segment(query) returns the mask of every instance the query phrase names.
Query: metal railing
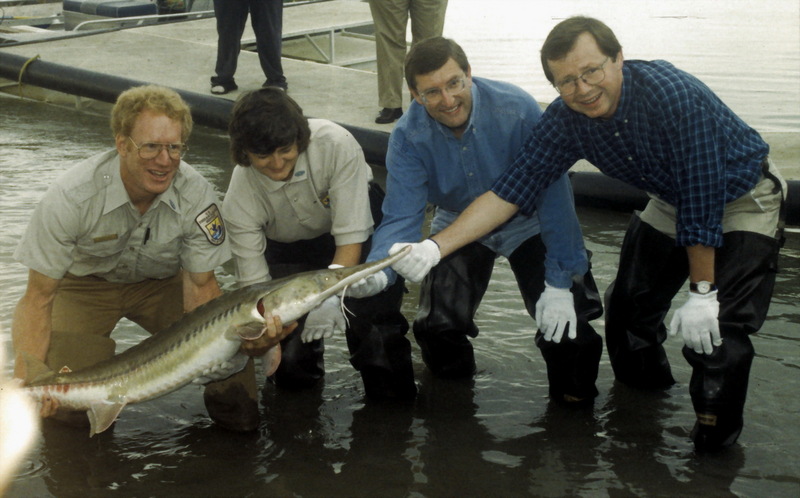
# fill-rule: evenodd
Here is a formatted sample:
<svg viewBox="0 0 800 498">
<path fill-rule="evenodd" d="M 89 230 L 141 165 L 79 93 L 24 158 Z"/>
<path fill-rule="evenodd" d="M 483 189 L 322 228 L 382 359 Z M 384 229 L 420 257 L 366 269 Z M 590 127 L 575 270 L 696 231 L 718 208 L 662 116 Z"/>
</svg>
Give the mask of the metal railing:
<svg viewBox="0 0 800 498">
<path fill-rule="evenodd" d="M 92 27 L 99 24 L 104 24 L 119 28 L 134 27 L 149 24 L 156 23 L 160 21 L 169 19 L 184 20 L 194 20 L 214 17 L 214 10 L 206 10 L 208 11 L 190 12 L 185 12 L 170 14 L 162 14 L 116 18 L 99 19 L 83 21 L 75 26 L 72 31 L 77 31 L 82 29 L 87 26 Z M 146 21 L 154 21 L 151 23 Z"/>
</svg>

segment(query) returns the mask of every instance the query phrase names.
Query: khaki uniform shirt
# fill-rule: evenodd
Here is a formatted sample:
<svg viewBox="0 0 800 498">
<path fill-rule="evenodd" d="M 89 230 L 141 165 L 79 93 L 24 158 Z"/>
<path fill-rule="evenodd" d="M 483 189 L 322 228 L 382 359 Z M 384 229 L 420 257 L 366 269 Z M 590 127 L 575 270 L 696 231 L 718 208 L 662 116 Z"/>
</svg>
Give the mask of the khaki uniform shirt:
<svg viewBox="0 0 800 498">
<path fill-rule="evenodd" d="M 79 276 L 93 275 L 114 283 L 134 283 L 149 279 L 160 279 L 175 276 L 181 268 L 191 272 L 212 271 L 230 258 L 230 252 L 216 194 L 209 182 L 190 166 L 182 161 L 170 188 L 159 196 L 145 214 L 141 215 L 131 202 L 120 177 L 120 159 L 115 149 L 92 157 L 71 168 L 50 187 L 37 207 L 15 254 L 16 261 L 51 278 L 60 279 L 67 273 Z"/>
<path fill-rule="evenodd" d="M 310 119 L 311 136 L 308 149 L 299 155 L 293 174 L 288 181 L 274 181 L 251 167 L 236 166 L 223 205 L 223 212 L 230 235 L 238 282 L 242 286 L 269 280 L 270 276 L 265 257 L 267 238 L 282 242 L 291 242 L 311 239 L 330 232 L 337 246 L 365 242 L 373 232 L 373 224 L 368 195 L 368 185 L 372 178 L 372 173 L 361 148 L 352 135 L 339 125 L 326 120 Z"/>
</svg>

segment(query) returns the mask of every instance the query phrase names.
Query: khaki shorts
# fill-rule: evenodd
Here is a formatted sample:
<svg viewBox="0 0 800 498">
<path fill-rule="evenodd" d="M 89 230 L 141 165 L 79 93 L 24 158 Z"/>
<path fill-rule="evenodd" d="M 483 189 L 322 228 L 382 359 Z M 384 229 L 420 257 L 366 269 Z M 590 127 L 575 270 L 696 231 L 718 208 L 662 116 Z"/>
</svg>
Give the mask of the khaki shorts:
<svg viewBox="0 0 800 498">
<path fill-rule="evenodd" d="M 152 279 L 132 284 L 112 283 L 93 276 L 79 277 L 68 274 L 61 281 L 53 304 L 51 341 L 46 360 L 47 366 L 56 371 L 66 366 L 75 371 L 115 355 L 115 341 L 109 337 L 121 318 L 126 318 L 138 324 L 151 333 L 160 331 L 181 317 L 183 313 L 183 297 L 181 276 L 158 280 Z"/>
<path fill-rule="evenodd" d="M 738 231 L 744 231 L 753 232 L 773 237 L 777 234 L 781 203 L 785 198 L 787 186 L 771 159 L 768 160 L 769 172 L 781 182 L 781 188 L 778 193 L 774 181 L 762 174 L 760 180 L 753 189 L 741 197 L 727 204 L 724 211 L 722 223 L 723 233 Z M 640 214 L 640 219 L 672 238 L 676 238 L 676 216 L 674 207 L 653 195 L 649 194 L 651 198 L 646 207 Z"/>
</svg>

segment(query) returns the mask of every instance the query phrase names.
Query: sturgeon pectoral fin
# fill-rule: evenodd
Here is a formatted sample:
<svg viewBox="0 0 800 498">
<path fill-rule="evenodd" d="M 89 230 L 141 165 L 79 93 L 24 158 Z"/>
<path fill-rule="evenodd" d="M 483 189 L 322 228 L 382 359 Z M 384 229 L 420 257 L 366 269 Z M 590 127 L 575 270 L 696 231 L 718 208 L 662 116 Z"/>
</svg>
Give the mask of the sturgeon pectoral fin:
<svg viewBox="0 0 800 498">
<path fill-rule="evenodd" d="M 268 350 L 261 358 L 265 377 L 268 377 L 275 373 L 280 363 L 282 353 L 280 343 Z"/>
<path fill-rule="evenodd" d="M 92 403 L 87 413 L 90 423 L 90 437 L 107 429 L 111 426 L 127 403 L 123 396 L 118 401 L 114 402 L 110 401 L 103 401 Z"/>
<path fill-rule="evenodd" d="M 203 372 L 201 376 L 192 381 L 192 383 L 205 385 L 214 382 L 223 380 L 239 372 L 244 369 L 250 357 L 238 352 L 235 356 L 224 362 L 213 366 L 209 369 Z"/>
<path fill-rule="evenodd" d="M 225 337 L 230 340 L 237 340 L 241 339 L 248 340 L 252 340 L 257 339 L 263 335 L 265 331 L 265 327 L 263 323 L 252 322 L 244 325 L 232 325 L 226 332 Z"/>
</svg>

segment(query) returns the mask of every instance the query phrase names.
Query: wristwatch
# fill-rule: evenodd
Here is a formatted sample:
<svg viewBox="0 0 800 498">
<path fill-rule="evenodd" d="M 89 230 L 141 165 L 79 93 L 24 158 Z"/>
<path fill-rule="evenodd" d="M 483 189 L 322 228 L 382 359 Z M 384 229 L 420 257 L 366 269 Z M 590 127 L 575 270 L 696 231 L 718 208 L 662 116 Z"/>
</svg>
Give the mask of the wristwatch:
<svg viewBox="0 0 800 498">
<path fill-rule="evenodd" d="M 705 295 L 717 290 L 717 287 L 713 283 L 706 281 L 701 281 L 694 283 L 695 282 L 690 283 L 690 291 L 701 295 Z"/>
</svg>

